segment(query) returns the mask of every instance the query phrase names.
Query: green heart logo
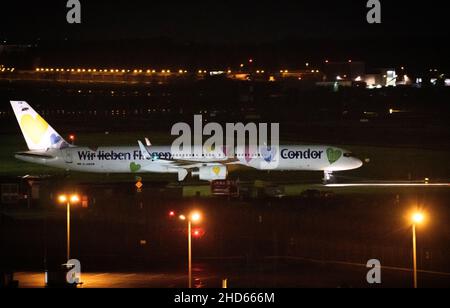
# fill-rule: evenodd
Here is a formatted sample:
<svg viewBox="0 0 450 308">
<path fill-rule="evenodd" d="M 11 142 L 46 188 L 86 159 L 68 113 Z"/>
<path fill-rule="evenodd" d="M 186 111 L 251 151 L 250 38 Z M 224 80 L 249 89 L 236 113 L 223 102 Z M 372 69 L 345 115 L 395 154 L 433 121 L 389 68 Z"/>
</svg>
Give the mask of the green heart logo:
<svg viewBox="0 0 450 308">
<path fill-rule="evenodd" d="M 331 164 L 335 163 L 342 155 L 342 151 L 338 150 L 334 150 L 333 148 L 328 148 L 327 151 L 327 156 L 328 160 L 330 163 Z"/>
<path fill-rule="evenodd" d="M 139 164 L 134 163 L 136 162 L 131 162 L 130 165 L 130 171 L 134 173 L 135 172 L 139 171 L 141 169 L 141 165 Z"/>
</svg>

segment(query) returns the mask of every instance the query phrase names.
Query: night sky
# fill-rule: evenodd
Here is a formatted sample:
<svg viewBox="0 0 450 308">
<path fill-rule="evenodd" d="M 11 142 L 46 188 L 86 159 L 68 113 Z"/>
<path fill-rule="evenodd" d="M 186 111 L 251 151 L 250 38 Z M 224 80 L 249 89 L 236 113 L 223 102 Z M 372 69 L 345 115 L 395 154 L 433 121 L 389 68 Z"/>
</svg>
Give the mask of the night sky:
<svg viewBox="0 0 450 308">
<path fill-rule="evenodd" d="M 115 0 L 109 1 L 81 0 L 82 8 L 82 25 L 69 25 L 65 20 L 67 9 L 66 0 L 52 1 L 19 1 L 0 1 L 0 38 L 10 41 L 21 41 L 38 39 L 47 40 L 58 40 L 62 39 L 81 40 L 145 39 L 157 37 L 165 37 L 179 41 L 234 43 L 247 42 L 254 43 L 269 42 L 287 39 L 303 39 L 307 38 L 330 39 L 350 39 L 388 37 L 446 37 L 449 29 L 445 26 L 446 16 L 445 2 L 441 1 L 426 2 L 399 0 L 382 1 L 382 25 L 369 25 L 366 21 L 366 0 L 314 1 L 152 1 Z"/>
<path fill-rule="evenodd" d="M 66 0 L 32 1 L 0 1 L 0 40 L 9 44 L 29 44 L 36 47 L 30 57 L 14 60 L 11 56 L 7 59 L 19 67 L 32 67 L 38 65 L 117 65 L 121 66 L 146 65 L 171 65 L 221 67 L 225 65 L 234 67 L 249 57 L 255 58 L 258 64 L 267 68 L 290 67 L 299 67 L 307 61 L 320 64 L 325 59 L 340 61 L 351 59 L 365 61 L 369 67 L 380 67 L 406 65 L 419 71 L 437 67 L 444 70 L 450 70 L 448 59 L 450 51 L 446 43 L 449 37 L 449 31 L 446 25 L 447 11 L 443 1 L 421 2 L 402 0 L 382 0 L 382 24 L 371 25 L 366 22 L 367 0 L 313 1 L 270 1 L 266 0 L 256 1 L 194 1 L 81 0 L 82 11 L 80 24 L 68 24 L 66 20 Z"/>
</svg>

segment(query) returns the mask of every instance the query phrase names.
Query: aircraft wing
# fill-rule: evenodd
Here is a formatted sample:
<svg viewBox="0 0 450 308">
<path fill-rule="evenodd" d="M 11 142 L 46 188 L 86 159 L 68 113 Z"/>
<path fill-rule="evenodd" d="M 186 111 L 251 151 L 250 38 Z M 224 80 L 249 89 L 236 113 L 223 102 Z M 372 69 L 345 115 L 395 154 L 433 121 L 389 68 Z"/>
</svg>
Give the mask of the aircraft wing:
<svg viewBox="0 0 450 308">
<path fill-rule="evenodd" d="M 157 161 L 160 163 L 165 163 L 170 164 L 174 167 L 186 168 L 187 169 L 196 168 L 207 165 L 220 163 L 221 164 L 240 164 L 239 160 L 235 158 L 224 160 L 219 160 L 215 162 L 214 161 L 206 162 L 200 162 L 195 160 L 173 159 L 168 160 L 166 159 L 161 159 L 157 157 L 152 157 L 152 156 L 142 142 L 138 139 L 138 144 L 141 152 L 145 159 L 151 160 L 152 162 Z"/>
<path fill-rule="evenodd" d="M 15 155 L 20 156 L 31 157 L 35 158 L 48 159 L 53 159 L 57 157 L 48 154 L 44 152 L 26 151 L 28 152 L 16 152 Z"/>
</svg>

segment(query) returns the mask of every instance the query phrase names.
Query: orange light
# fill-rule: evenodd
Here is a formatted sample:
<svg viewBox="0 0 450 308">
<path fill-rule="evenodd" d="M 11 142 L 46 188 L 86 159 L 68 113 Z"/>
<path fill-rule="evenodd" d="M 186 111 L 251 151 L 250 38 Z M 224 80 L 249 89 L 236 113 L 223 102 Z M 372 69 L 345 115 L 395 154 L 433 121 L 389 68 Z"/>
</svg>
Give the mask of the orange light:
<svg viewBox="0 0 450 308">
<path fill-rule="evenodd" d="M 58 201 L 59 203 L 63 203 L 67 202 L 67 196 L 65 195 L 59 195 L 58 197 Z"/>
<path fill-rule="evenodd" d="M 69 135 L 69 139 L 73 141 L 75 138 L 76 137 L 72 134 L 73 135 Z"/>
<path fill-rule="evenodd" d="M 65 194 L 62 194 L 58 196 L 58 202 L 61 203 L 66 203 L 70 201 L 70 203 L 76 203 L 80 202 L 80 198 L 78 194 L 73 194 L 69 196 Z"/>
<path fill-rule="evenodd" d="M 184 215 L 180 215 L 179 218 L 181 220 L 186 220 L 186 217 Z"/>
<path fill-rule="evenodd" d="M 191 217 L 190 217 L 192 222 L 197 222 L 201 220 L 201 214 L 198 212 L 193 212 L 192 214 L 191 212 Z"/>
<path fill-rule="evenodd" d="M 72 203 L 78 203 L 80 201 L 80 197 L 76 194 L 72 195 L 71 194 L 70 201 Z"/>
<path fill-rule="evenodd" d="M 423 213 L 419 212 L 415 212 L 415 214 L 414 212 L 411 218 L 413 223 L 415 224 L 419 224 L 423 223 L 423 222 L 425 219 L 425 217 Z"/>
</svg>

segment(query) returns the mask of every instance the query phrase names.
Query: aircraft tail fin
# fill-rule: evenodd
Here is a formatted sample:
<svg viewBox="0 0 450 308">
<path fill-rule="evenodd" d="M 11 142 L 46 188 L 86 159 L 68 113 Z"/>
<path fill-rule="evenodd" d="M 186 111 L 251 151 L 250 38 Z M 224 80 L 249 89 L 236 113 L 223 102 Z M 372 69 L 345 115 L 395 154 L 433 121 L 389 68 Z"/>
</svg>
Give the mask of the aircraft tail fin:
<svg viewBox="0 0 450 308">
<path fill-rule="evenodd" d="M 12 107 L 29 150 L 46 150 L 50 148 L 55 148 L 59 149 L 71 146 L 36 112 L 26 101 L 10 101 Z"/>
</svg>

